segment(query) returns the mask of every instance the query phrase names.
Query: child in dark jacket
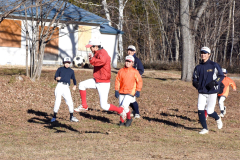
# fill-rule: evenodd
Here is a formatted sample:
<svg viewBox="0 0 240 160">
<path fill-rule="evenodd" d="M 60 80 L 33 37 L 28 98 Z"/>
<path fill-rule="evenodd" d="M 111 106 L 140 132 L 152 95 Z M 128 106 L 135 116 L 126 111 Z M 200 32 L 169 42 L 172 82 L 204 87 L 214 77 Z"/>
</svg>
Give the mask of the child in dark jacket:
<svg viewBox="0 0 240 160">
<path fill-rule="evenodd" d="M 193 86 L 197 89 L 199 94 L 198 97 L 198 112 L 199 120 L 203 128 L 199 133 L 200 134 L 206 134 L 209 132 L 207 126 L 206 120 L 204 112 L 205 107 L 206 105 L 207 112 L 209 116 L 215 119 L 217 123 L 218 129 L 221 129 L 223 125 L 221 119 L 214 110 L 215 109 L 217 94 L 218 93 L 220 88 L 220 84 L 224 77 L 224 76 L 220 67 L 217 63 L 213 62 L 209 59 L 211 50 L 207 47 L 202 47 L 201 50 L 201 56 L 202 62 L 198 65 L 195 67 L 193 75 Z"/>
</svg>

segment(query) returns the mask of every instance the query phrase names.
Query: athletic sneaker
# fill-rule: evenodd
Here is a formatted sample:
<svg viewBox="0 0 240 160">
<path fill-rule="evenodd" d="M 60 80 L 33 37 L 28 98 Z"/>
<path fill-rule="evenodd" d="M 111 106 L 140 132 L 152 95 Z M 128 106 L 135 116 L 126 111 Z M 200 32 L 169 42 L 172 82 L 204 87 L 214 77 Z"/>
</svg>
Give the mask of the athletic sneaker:
<svg viewBox="0 0 240 160">
<path fill-rule="evenodd" d="M 88 109 L 89 108 L 84 108 L 81 104 L 79 107 L 74 109 L 75 112 L 87 111 Z"/>
<path fill-rule="evenodd" d="M 73 122 L 78 122 L 79 120 L 75 117 L 73 115 L 70 121 Z"/>
<path fill-rule="evenodd" d="M 220 116 L 219 117 L 223 118 L 224 116 L 224 114 L 222 113 L 218 115 Z"/>
<path fill-rule="evenodd" d="M 52 118 L 51 121 L 51 122 L 55 122 L 56 120 L 56 118 Z"/>
<path fill-rule="evenodd" d="M 221 118 L 220 116 L 218 120 L 216 120 L 218 128 L 219 129 L 220 129 L 224 126 L 223 125 Z"/>
<path fill-rule="evenodd" d="M 121 122 L 120 120 L 119 124 L 120 128 L 122 126 L 124 126 L 124 122 Z"/>
<path fill-rule="evenodd" d="M 224 106 L 224 110 L 223 115 L 227 114 L 226 113 L 226 106 Z"/>
<path fill-rule="evenodd" d="M 135 116 L 135 111 L 132 111 L 130 116 L 133 117 Z"/>
<path fill-rule="evenodd" d="M 209 131 L 207 129 L 203 128 L 199 133 L 200 134 L 208 134 Z"/>
<path fill-rule="evenodd" d="M 126 127 L 129 127 L 131 125 L 132 121 L 132 119 L 127 119 L 126 123 L 125 124 Z"/>
<path fill-rule="evenodd" d="M 120 115 L 124 121 L 125 119 L 126 121 L 126 112 L 124 110 L 123 108 L 123 110 L 120 114 Z"/>
<path fill-rule="evenodd" d="M 138 119 L 140 118 L 140 114 L 135 114 L 135 117 L 133 118 Z"/>
</svg>

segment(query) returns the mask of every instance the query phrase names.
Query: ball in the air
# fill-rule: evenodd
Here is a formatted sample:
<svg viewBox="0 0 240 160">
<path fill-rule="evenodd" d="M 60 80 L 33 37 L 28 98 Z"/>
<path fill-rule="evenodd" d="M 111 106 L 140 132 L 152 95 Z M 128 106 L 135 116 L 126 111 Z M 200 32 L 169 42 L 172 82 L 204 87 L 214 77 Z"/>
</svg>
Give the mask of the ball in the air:
<svg viewBox="0 0 240 160">
<path fill-rule="evenodd" d="M 85 62 L 85 61 L 82 56 L 76 56 L 73 60 L 73 64 L 75 67 L 79 67 L 84 66 Z"/>
</svg>

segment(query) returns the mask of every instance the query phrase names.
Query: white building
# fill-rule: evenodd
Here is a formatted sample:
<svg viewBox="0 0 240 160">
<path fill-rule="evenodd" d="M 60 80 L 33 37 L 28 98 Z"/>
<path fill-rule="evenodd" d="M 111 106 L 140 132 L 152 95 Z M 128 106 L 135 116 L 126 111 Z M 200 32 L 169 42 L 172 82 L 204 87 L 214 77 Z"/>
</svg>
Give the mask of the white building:
<svg viewBox="0 0 240 160">
<path fill-rule="evenodd" d="M 60 23 L 63 23 L 58 26 L 62 26 L 64 23 L 63 27 L 60 27 L 58 32 L 52 36 L 51 40 L 47 45 L 44 52 L 44 59 L 43 64 L 56 65 L 62 64 L 63 58 L 67 56 L 71 57 L 72 59 L 76 56 L 79 55 L 83 56 L 86 61 L 88 61 L 87 54 L 91 50 L 84 48 L 91 38 L 99 38 L 104 49 L 106 49 L 108 53 L 112 60 L 112 66 L 115 67 L 117 66 L 117 61 L 118 45 L 117 38 L 118 34 L 124 33 L 108 25 L 108 21 L 105 19 L 69 3 L 69 7 L 64 11 L 64 15 L 61 19 Z M 23 19 L 25 18 L 25 13 L 23 11 L 12 14 L 0 24 L 0 65 L 20 65 L 25 66 L 26 62 L 26 33 L 24 32 L 25 28 Z M 55 15 L 54 10 L 52 12 L 48 18 L 50 19 Z M 69 24 L 69 17 L 71 18 L 71 22 Z M 32 15 L 27 15 L 30 17 Z M 30 60 L 27 61 L 30 63 Z M 46 22 L 46 26 L 48 25 Z"/>
</svg>

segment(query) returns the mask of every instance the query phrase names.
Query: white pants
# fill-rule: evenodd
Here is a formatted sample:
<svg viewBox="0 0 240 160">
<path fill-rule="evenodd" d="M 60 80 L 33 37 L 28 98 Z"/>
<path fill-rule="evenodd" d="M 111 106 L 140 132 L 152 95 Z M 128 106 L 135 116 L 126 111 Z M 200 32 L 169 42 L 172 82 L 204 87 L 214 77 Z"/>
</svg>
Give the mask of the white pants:
<svg viewBox="0 0 240 160">
<path fill-rule="evenodd" d="M 208 114 L 212 114 L 214 111 L 216 103 L 217 95 L 217 93 L 213 94 L 203 94 L 199 93 L 198 100 L 198 110 L 204 110 L 206 109 Z"/>
<path fill-rule="evenodd" d="M 87 88 L 96 89 L 98 90 L 98 92 L 100 100 L 100 105 L 103 110 L 107 110 L 108 111 L 110 107 L 110 104 L 108 104 L 108 97 L 110 86 L 110 82 L 106 83 L 96 83 L 94 79 L 92 79 L 94 78 L 83 81 L 79 83 L 79 90 L 86 90 Z"/>
<path fill-rule="evenodd" d="M 120 94 L 119 97 L 119 106 L 122 106 L 123 107 L 125 112 L 128 113 L 130 111 L 129 108 L 130 103 L 134 103 L 136 101 L 136 97 L 134 96 L 135 97 L 128 95 L 124 95 Z"/>
<path fill-rule="evenodd" d="M 61 83 L 58 83 L 55 89 L 55 99 L 54 112 L 57 113 L 59 109 L 61 102 L 61 97 L 63 96 L 69 108 L 69 112 L 72 113 L 73 113 L 73 103 L 70 90 L 69 87 L 69 85 L 65 85 Z"/>
<path fill-rule="evenodd" d="M 225 96 L 220 96 L 219 98 L 218 96 L 218 101 L 219 107 L 221 111 L 224 110 L 224 102 L 226 98 Z"/>
</svg>

